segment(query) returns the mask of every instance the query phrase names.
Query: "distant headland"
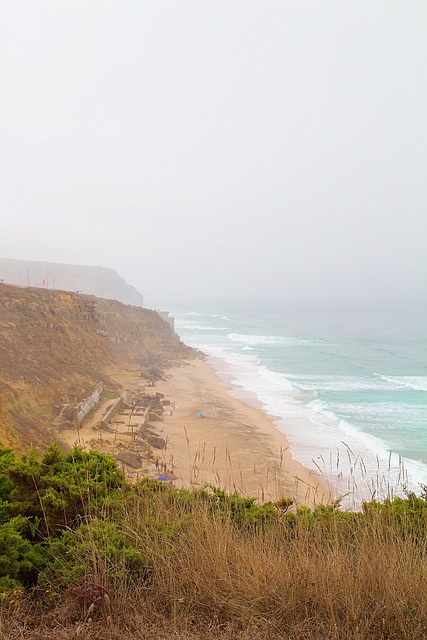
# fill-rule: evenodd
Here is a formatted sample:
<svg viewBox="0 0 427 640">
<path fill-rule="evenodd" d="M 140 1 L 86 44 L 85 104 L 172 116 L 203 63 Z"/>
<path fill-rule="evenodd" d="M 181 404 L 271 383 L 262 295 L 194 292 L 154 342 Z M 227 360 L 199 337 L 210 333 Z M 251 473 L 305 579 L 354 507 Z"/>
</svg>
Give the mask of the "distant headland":
<svg viewBox="0 0 427 640">
<path fill-rule="evenodd" d="M 113 299 L 123 303 L 138 306 L 143 306 L 143 297 L 137 289 L 129 284 L 114 270 L 110 268 L 98 266 L 78 265 L 0 258 L 0 282 L 19 286 L 61 290 L 94 295 L 100 298 Z"/>
</svg>

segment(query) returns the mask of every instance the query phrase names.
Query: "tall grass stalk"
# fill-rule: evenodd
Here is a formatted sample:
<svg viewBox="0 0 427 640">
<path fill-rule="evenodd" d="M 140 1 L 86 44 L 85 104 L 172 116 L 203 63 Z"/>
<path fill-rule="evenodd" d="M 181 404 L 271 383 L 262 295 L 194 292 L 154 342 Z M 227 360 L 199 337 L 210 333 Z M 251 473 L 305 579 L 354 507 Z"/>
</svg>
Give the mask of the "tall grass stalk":
<svg viewBox="0 0 427 640">
<path fill-rule="evenodd" d="M 53 619 L 58 638 L 75 636 L 77 624 L 80 638 L 143 638 L 155 633 L 154 637 L 167 638 L 172 632 L 176 638 L 223 638 L 312 640 L 322 638 L 337 640 L 418 640 L 427 637 L 427 508 L 426 491 L 420 498 L 407 491 L 405 497 L 365 502 L 359 510 L 347 511 L 334 504 L 285 511 L 271 503 L 261 506 L 254 501 L 213 487 L 180 491 L 146 478 L 131 486 L 117 479 L 117 469 L 102 458 L 97 458 L 98 467 L 88 466 L 84 474 L 76 462 L 75 475 L 81 485 L 76 491 L 83 508 L 73 521 L 63 518 L 67 525 L 62 532 L 53 530 L 49 539 L 50 561 L 40 575 L 35 598 L 18 598 L 15 609 L 10 595 L 0 603 L 0 640 L 51 638 Z M 101 492 L 93 485 L 94 474 L 103 483 Z M 13 612 L 18 611 L 24 623 L 19 628 Z M 61 467 L 61 458 L 57 451 L 52 463 Z M 13 633 L 8 634 L 7 620 Z"/>
</svg>

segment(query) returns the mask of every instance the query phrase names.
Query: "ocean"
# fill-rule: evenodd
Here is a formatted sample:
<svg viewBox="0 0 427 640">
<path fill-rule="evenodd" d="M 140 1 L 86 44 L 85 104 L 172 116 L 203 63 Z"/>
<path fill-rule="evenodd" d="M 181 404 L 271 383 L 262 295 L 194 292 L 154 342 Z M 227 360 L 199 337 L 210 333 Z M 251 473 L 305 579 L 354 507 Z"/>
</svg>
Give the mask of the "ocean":
<svg viewBox="0 0 427 640">
<path fill-rule="evenodd" d="M 172 309 L 177 332 L 185 343 L 204 352 L 221 377 L 232 386 L 230 393 L 264 410 L 287 436 L 293 456 L 306 466 L 319 472 L 330 482 L 336 497 L 344 496 L 342 504 L 357 505 L 362 500 L 400 495 L 405 488 L 419 494 L 427 480 L 427 327 L 426 313 L 392 309 L 385 311 L 343 311 L 270 309 L 264 305 L 262 309 L 220 307 L 213 310 Z"/>
</svg>

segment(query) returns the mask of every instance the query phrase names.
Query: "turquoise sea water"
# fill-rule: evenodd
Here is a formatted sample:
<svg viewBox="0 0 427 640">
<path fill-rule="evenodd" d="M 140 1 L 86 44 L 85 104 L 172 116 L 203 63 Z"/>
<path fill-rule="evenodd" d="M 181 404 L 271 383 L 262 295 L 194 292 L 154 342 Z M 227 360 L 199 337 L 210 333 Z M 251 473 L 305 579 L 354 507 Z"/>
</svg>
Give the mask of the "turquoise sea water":
<svg viewBox="0 0 427 640">
<path fill-rule="evenodd" d="M 337 495 L 348 494 L 356 499 L 397 491 L 404 484 L 419 493 L 420 484 L 427 484 L 427 323 L 426 313 L 403 311 L 309 311 L 232 309 L 225 307 L 208 312 L 178 309 L 174 311 L 176 329 L 184 342 L 205 352 L 217 370 L 233 384 L 233 393 L 250 402 L 257 401 L 288 437 L 294 457 L 310 468 L 320 470 L 331 482 Z"/>
</svg>

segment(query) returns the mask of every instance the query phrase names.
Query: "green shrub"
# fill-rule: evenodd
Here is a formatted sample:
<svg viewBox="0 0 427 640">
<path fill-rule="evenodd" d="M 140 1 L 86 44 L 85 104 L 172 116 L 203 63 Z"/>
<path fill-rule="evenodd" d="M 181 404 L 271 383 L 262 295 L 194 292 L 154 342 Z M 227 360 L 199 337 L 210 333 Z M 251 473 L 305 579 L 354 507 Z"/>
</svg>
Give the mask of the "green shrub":
<svg viewBox="0 0 427 640">
<path fill-rule="evenodd" d="M 39 579 L 40 584 L 54 584 L 56 589 L 63 589 L 75 585 L 112 585 L 117 582 L 131 581 L 138 579 L 146 579 L 151 570 L 142 551 L 131 537 L 123 532 L 115 523 L 93 518 L 89 523 L 80 525 L 75 531 L 63 531 L 59 537 L 52 540 L 47 551 L 48 561 L 45 569 Z"/>
<path fill-rule="evenodd" d="M 124 490 L 126 486 L 122 472 L 118 469 L 115 459 L 95 451 L 85 452 L 80 448 L 74 448 L 69 454 L 65 454 L 56 443 L 46 450 L 40 461 L 34 451 L 18 460 L 10 460 L 9 477 L 13 486 L 7 488 L 7 500 L 3 500 L 0 510 L 3 516 L 13 517 L 21 515 L 31 518 L 40 518 L 40 536 L 53 535 L 65 527 L 73 528 L 79 524 L 79 518 L 84 517 L 91 507 L 99 507 L 116 490 Z"/>
<path fill-rule="evenodd" d="M 15 457 L 13 452 L 11 449 L 3 448 L 0 444 L 0 502 L 4 501 L 9 500 L 11 491 L 12 491 L 14 485 L 9 472 L 11 468 L 15 462 Z"/>
<path fill-rule="evenodd" d="M 44 548 L 40 545 L 33 545 L 27 540 L 22 537 L 22 530 L 26 528 L 26 522 L 24 518 L 14 518 L 0 526 L 0 591 L 18 586 L 29 586 L 35 583 L 39 572 L 46 565 L 46 556 Z"/>
</svg>

